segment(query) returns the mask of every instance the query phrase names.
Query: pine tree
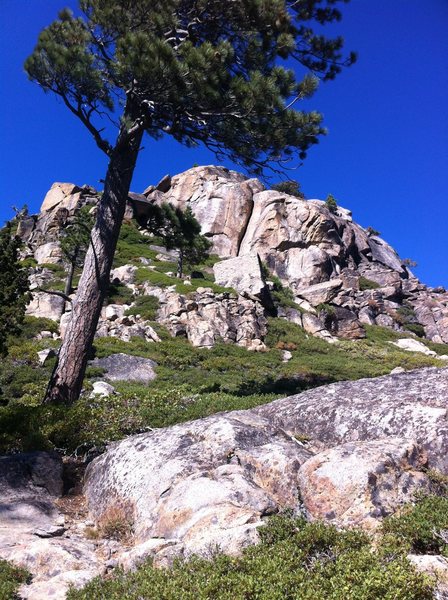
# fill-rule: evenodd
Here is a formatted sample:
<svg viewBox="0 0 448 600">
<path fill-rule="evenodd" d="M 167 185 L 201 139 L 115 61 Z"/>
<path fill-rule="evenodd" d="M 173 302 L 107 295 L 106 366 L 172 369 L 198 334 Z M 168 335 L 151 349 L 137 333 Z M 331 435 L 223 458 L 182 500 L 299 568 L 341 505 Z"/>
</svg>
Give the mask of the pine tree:
<svg viewBox="0 0 448 600">
<path fill-rule="evenodd" d="M 178 207 L 176 208 L 168 203 L 163 203 L 161 206 L 153 205 L 150 216 L 146 222 L 146 228 L 153 234 L 162 238 L 165 246 L 168 250 L 177 250 L 178 256 L 177 277 L 183 278 L 183 271 L 185 266 L 192 266 L 202 263 L 209 255 L 209 251 L 212 244 L 205 236 L 201 235 L 201 227 L 189 206 L 184 211 Z"/>
<path fill-rule="evenodd" d="M 29 77 L 44 89 L 58 95 L 71 113 L 80 120 L 109 159 L 104 189 L 76 297 L 72 304 L 72 315 L 47 392 L 46 402 L 71 403 L 79 397 L 90 349 L 106 291 L 129 188 L 144 132 L 154 139 L 167 135 L 188 146 L 203 144 L 221 157 L 225 156 L 258 173 L 271 163 L 283 167 L 288 160 L 299 161 L 324 132 L 320 113 L 295 110 L 298 102 L 316 91 L 318 79 L 331 80 L 346 66 L 355 62 L 354 53 L 344 59 L 342 38 L 328 39 L 320 33 L 321 26 L 340 20 L 341 14 L 335 5 L 346 0 L 80 0 L 81 17 L 74 17 L 67 9 L 61 12 L 59 18 L 41 32 L 36 48 L 24 65 Z M 115 142 L 109 142 L 98 122 L 105 113 L 116 123 L 118 134 Z M 284 66 L 293 62 L 304 69 L 299 81 L 294 71 Z M 319 33 L 313 31 L 313 23 L 318 25 Z"/>
<path fill-rule="evenodd" d="M 19 237 L 12 235 L 11 226 L 9 223 L 0 231 L 0 262 L 1 266 L 0 273 L 0 356 L 4 356 L 8 354 L 7 345 L 8 337 L 20 333 L 22 323 L 24 318 L 26 306 L 29 301 L 29 288 L 27 270 L 21 266 L 19 260 L 19 250 L 22 242 Z"/>
<path fill-rule="evenodd" d="M 337 211 L 338 206 L 336 200 L 332 194 L 328 194 L 326 199 L 325 202 L 327 208 L 331 213 L 335 214 Z"/>
</svg>

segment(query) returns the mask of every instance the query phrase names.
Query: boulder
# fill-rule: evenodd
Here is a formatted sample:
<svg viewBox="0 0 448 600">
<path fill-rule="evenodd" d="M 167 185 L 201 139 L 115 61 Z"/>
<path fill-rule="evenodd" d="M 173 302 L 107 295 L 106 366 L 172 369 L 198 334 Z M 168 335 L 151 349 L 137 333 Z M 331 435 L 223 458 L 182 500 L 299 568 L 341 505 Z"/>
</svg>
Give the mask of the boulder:
<svg viewBox="0 0 448 600">
<path fill-rule="evenodd" d="M 157 365 L 154 361 L 141 357 L 128 355 L 123 353 L 118 353 L 102 358 L 97 358 L 90 362 L 91 366 L 105 369 L 106 372 L 104 378 L 111 381 L 134 381 L 142 383 L 148 383 L 157 377 L 154 369 Z"/>
<path fill-rule="evenodd" d="M 214 264 L 213 269 L 216 283 L 221 286 L 235 289 L 240 294 L 251 298 L 255 298 L 260 301 L 265 305 L 272 306 L 272 300 L 267 286 L 262 273 L 260 260 L 257 255 L 247 255 L 228 259 Z"/>
<path fill-rule="evenodd" d="M 413 338 L 401 338 L 394 342 L 389 342 L 403 350 L 414 352 L 422 353 L 428 356 L 437 357 L 437 353 L 429 349 L 424 343 Z"/>
<path fill-rule="evenodd" d="M 45 365 L 45 364 L 49 359 L 53 358 L 57 355 L 56 354 L 55 350 L 50 348 L 50 349 L 47 348 L 42 350 L 37 353 L 38 355 L 39 362 L 41 365 Z M 48 332 L 40 332 L 42 336 L 42 333 L 50 333 L 50 338 L 52 333 Z"/>
<path fill-rule="evenodd" d="M 395 250 L 383 240 L 376 236 L 369 236 L 368 241 L 372 255 L 373 260 L 382 264 L 399 273 L 402 273 L 405 277 L 406 273 L 401 260 Z"/>
<path fill-rule="evenodd" d="M 134 283 L 137 270 L 137 267 L 132 265 L 123 265 L 123 266 L 112 269 L 110 276 L 111 281 L 118 281 L 126 285 Z"/>
<path fill-rule="evenodd" d="M 341 279 L 332 279 L 334 280 L 327 281 L 303 288 L 296 289 L 296 292 L 299 297 L 306 300 L 314 307 L 318 306 L 320 304 L 331 302 L 341 287 L 343 283 Z"/>
<path fill-rule="evenodd" d="M 302 445 L 259 417 L 241 412 L 233 412 L 130 437 L 116 444 L 89 465 L 85 479 L 85 492 L 91 517 L 98 523 L 115 507 L 119 507 L 133 518 L 136 544 L 142 544 L 156 537 L 173 541 L 187 554 L 196 553 L 207 554 L 211 548 L 218 546 L 226 553 L 237 554 L 244 546 L 257 540 L 257 529 L 263 522 L 263 517 L 275 512 L 281 507 L 295 507 L 297 503 L 297 469 L 311 455 Z"/>
<path fill-rule="evenodd" d="M 91 397 L 100 396 L 107 397 L 115 393 L 115 388 L 111 385 L 106 382 L 102 381 L 97 381 L 93 383 L 93 389 L 91 393 Z"/>
<path fill-rule="evenodd" d="M 427 451 L 429 467 L 448 473 L 448 423 L 446 418 L 448 407 L 448 368 L 425 368 L 394 375 L 386 375 L 378 378 L 341 382 L 310 390 L 254 409 L 255 413 L 268 419 L 293 435 L 305 435 L 314 440 L 322 447 L 328 448 L 348 442 L 369 441 L 387 438 L 391 436 L 415 440 Z"/>
<path fill-rule="evenodd" d="M 49 242 L 44 244 L 37 247 L 34 253 L 34 257 L 39 265 L 44 264 L 57 264 L 61 262 L 62 258 L 62 252 L 60 246 L 58 242 Z"/>
<path fill-rule="evenodd" d="M 31 301 L 26 308 L 26 314 L 30 316 L 47 318 L 55 321 L 59 321 L 63 313 L 65 306 L 65 301 L 62 297 L 46 293 L 47 292 L 33 292 Z"/>
<path fill-rule="evenodd" d="M 379 518 L 392 514 L 402 505 L 413 500 L 417 492 L 430 491 L 430 482 L 428 476 L 421 471 L 426 465 L 427 458 L 423 450 L 413 442 L 403 438 L 390 438 L 379 440 L 356 442 L 349 442 L 318 453 L 303 464 L 300 469 L 298 479 L 302 500 L 307 517 L 313 520 L 326 520 L 340 527 L 361 527 L 365 529 L 376 528 L 379 524 Z"/>
</svg>

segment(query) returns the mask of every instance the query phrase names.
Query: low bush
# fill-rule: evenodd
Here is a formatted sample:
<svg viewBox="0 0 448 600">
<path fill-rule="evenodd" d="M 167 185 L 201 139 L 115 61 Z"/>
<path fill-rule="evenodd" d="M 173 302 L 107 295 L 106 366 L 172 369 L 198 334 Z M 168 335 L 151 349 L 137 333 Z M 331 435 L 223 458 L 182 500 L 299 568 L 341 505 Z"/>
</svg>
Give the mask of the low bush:
<svg viewBox="0 0 448 600">
<path fill-rule="evenodd" d="M 12 600 L 18 597 L 16 593 L 20 585 L 24 583 L 29 579 L 30 575 L 26 570 L 12 565 L 4 560 L 0 560 L 0 600 Z"/>
<path fill-rule="evenodd" d="M 380 284 L 363 276 L 362 275 L 359 279 L 359 289 L 362 291 L 377 289 L 382 286 L 380 286 Z"/>
<path fill-rule="evenodd" d="M 398 514 L 384 519 L 383 530 L 386 534 L 391 534 L 397 538 L 401 544 L 414 553 L 421 554 L 441 554 L 448 557 L 448 496 L 428 495 L 418 499 L 414 505 L 407 506 Z"/>
<path fill-rule="evenodd" d="M 240 557 L 228 557 L 217 552 L 211 560 L 192 557 L 189 561 L 176 561 L 172 569 L 154 569 L 149 562 L 132 573 L 117 572 L 106 581 L 98 577 L 81 590 L 70 590 L 67 600 L 138 600 L 142 598 L 149 600 L 358 600 L 429 600 L 432 596 L 432 586 L 429 579 L 415 571 L 401 552 L 392 557 L 373 549 L 368 536 L 358 531 L 339 532 L 333 527 L 319 523 L 308 524 L 302 519 L 278 516 L 271 518 L 266 526 L 261 529 L 261 544 L 245 549 Z"/>
</svg>

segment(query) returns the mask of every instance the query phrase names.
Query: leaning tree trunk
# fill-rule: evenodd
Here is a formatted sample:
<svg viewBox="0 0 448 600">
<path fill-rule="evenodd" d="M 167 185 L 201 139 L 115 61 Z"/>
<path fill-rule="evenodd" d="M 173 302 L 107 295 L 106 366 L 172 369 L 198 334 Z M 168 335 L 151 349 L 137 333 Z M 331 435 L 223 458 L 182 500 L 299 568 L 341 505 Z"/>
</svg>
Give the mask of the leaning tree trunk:
<svg viewBox="0 0 448 600">
<path fill-rule="evenodd" d="M 103 193 L 98 206 L 96 221 L 91 233 L 91 240 L 76 295 L 72 303 L 71 318 L 66 329 L 56 365 L 48 385 L 44 403 L 61 404 L 71 404 L 77 400 L 81 391 L 89 354 L 92 346 L 103 303 L 109 284 L 110 274 L 121 225 L 124 215 L 130 186 L 142 136 L 141 130 L 131 139 L 124 139 L 127 133 L 123 124 L 109 163 Z"/>
</svg>

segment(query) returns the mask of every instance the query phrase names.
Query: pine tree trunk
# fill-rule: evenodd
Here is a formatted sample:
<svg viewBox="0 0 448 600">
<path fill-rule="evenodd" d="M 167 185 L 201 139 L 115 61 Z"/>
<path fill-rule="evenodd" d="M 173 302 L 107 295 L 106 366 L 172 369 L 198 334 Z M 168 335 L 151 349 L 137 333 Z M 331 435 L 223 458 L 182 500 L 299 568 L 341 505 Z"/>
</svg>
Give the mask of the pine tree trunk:
<svg viewBox="0 0 448 600">
<path fill-rule="evenodd" d="M 71 318 L 66 329 L 56 365 L 48 385 L 44 403 L 69 405 L 76 401 L 80 394 L 87 364 L 103 303 L 109 284 L 110 274 L 121 225 L 124 215 L 130 186 L 143 132 L 140 132 L 131 140 L 124 141 L 126 130 L 123 124 L 109 163 L 105 183 L 104 191 L 98 206 L 96 221 L 91 233 L 91 242 L 86 256 L 83 270 L 75 298 L 72 303 Z M 125 109 L 125 116 L 130 114 Z"/>
<path fill-rule="evenodd" d="M 72 286 L 75 268 L 75 260 L 73 260 L 70 264 L 65 286 L 65 288 L 64 292 L 66 296 L 69 296 L 72 290 Z"/>
</svg>

